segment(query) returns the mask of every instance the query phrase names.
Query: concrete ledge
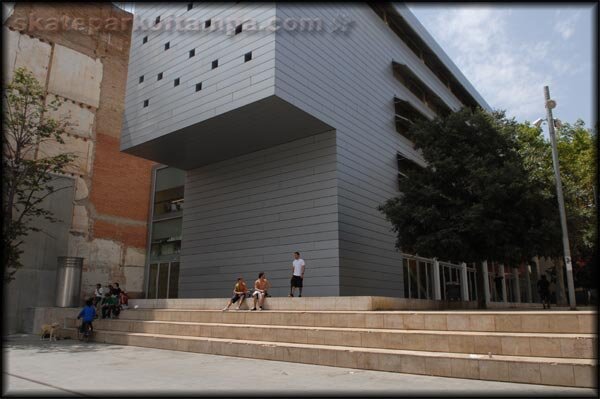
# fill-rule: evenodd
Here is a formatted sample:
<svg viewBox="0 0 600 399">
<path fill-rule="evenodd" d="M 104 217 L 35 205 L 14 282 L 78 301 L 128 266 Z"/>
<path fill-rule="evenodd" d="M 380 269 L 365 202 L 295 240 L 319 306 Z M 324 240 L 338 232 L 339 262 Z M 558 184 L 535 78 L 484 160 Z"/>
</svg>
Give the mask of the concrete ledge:
<svg viewBox="0 0 600 399">
<path fill-rule="evenodd" d="M 270 297 L 266 299 L 264 309 L 269 310 L 325 311 L 329 310 L 344 311 L 404 310 L 433 310 L 456 309 L 477 309 L 477 302 L 454 302 L 386 297 L 368 296 L 356 296 L 354 297 L 304 297 L 300 298 L 280 297 Z M 136 306 L 143 309 L 183 309 L 214 310 L 223 308 L 230 298 L 188 298 L 186 299 L 129 299 L 130 308 Z M 242 309 L 248 309 L 252 304 L 252 298 L 247 298 Z"/>
</svg>

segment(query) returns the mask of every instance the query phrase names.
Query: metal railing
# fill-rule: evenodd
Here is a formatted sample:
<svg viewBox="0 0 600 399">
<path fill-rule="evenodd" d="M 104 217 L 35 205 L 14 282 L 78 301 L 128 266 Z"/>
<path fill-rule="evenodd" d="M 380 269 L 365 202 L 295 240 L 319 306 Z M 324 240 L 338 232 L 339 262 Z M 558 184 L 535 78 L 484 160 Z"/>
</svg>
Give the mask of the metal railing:
<svg viewBox="0 0 600 399">
<path fill-rule="evenodd" d="M 453 263 L 406 253 L 402 253 L 403 260 L 404 290 L 406 298 L 421 299 L 456 300 L 477 300 L 476 271 L 474 267 L 467 267 L 466 263 L 458 264 Z"/>
</svg>

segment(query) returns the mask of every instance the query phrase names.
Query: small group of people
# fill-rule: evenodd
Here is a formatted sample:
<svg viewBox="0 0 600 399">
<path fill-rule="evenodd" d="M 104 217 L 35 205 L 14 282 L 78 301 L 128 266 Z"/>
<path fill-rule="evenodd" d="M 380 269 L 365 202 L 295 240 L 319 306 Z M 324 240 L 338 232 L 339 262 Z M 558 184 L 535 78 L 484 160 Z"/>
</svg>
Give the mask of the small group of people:
<svg viewBox="0 0 600 399">
<path fill-rule="evenodd" d="M 254 286 L 254 290 L 251 295 L 254 299 L 254 307 L 250 310 L 254 311 L 258 310 L 262 311 L 265 299 L 268 295 L 268 290 L 271 286 L 270 282 L 268 281 L 264 272 L 260 272 Z M 238 277 L 233 290 L 233 295 L 226 306 L 222 311 L 227 311 L 235 303 L 239 301 L 238 308 L 239 311 L 249 293 L 247 286 L 243 277 Z"/>
<path fill-rule="evenodd" d="M 238 277 L 233 290 L 233 295 L 226 306 L 222 311 L 227 311 L 234 304 L 239 301 L 237 309 L 240 310 L 246 298 L 252 296 L 254 301 L 252 311 L 262 311 L 265 299 L 268 295 L 268 290 L 271 286 L 270 282 L 268 281 L 264 272 L 260 272 L 257 279 L 254 284 L 254 289 L 251 295 L 250 294 L 243 277 Z M 299 252 L 294 252 L 292 266 L 292 275 L 290 283 L 290 292 L 289 296 L 293 297 L 295 288 L 299 289 L 299 298 L 302 294 L 305 263 L 301 257 Z"/>
<path fill-rule="evenodd" d="M 93 304 L 96 308 L 100 307 L 103 319 L 108 318 L 118 318 L 121 310 L 128 308 L 128 297 L 127 292 L 121 289 L 118 282 L 113 284 L 109 284 L 106 290 L 98 283 L 94 293 Z"/>
<path fill-rule="evenodd" d="M 93 332 L 93 322 L 98 316 L 98 308 L 101 308 L 101 315 L 102 319 L 111 318 L 118 318 L 121 310 L 128 308 L 128 293 L 120 288 L 119 283 L 109 284 L 105 290 L 99 282 L 96 286 L 93 297 L 87 299 L 84 306 L 78 315 L 77 319 L 82 319 L 82 323 L 80 327 L 80 332 L 85 332 L 88 325 Z"/>
</svg>

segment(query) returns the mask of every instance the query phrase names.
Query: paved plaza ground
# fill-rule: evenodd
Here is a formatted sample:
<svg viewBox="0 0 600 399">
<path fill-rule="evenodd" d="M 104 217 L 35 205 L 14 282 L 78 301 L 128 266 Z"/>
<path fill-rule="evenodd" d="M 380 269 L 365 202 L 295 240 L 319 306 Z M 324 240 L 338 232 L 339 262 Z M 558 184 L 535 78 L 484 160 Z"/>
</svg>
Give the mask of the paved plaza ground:
<svg viewBox="0 0 600 399">
<path fill-rule="evenodd" d="M 250 359 L 96 343 L 84 343 L 74 340 L 62 340 L 55 342 L 41 341 L 37 335 L 12 335 L 3 340 L 3 396 L 14 395 L 72 396 L 133 394 L 149 396 L 168 395 L 224 395 L 263 396 L 270 395 L 289 396 L 293 395 L 312 396 L 321 394 L 340 395 L 463 395 L 597 396 L 597 390 L 425 376 Z"/>
</svg>

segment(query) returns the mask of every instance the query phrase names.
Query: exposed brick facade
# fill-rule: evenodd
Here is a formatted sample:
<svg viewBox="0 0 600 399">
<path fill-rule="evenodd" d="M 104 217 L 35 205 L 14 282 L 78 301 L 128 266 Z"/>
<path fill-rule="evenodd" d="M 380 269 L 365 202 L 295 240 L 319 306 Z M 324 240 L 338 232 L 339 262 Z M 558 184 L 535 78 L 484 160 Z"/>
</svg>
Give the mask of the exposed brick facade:
<svg viewBox="0 0 600 399">
<path fill-rule="evenodd" d="M 133 221 L 146 223 L 148 219 L 150 193 L 151 169 L 148 162 L 141 162 L 139 158 L 119 152 L 119 139 L 108 135 L 96 133 L 96 156 L 94 160 L 94 172 L 93 183 L 90 198 L 98 215 L 108 215 L 126 219 Z"/>
</svg>

